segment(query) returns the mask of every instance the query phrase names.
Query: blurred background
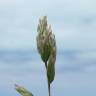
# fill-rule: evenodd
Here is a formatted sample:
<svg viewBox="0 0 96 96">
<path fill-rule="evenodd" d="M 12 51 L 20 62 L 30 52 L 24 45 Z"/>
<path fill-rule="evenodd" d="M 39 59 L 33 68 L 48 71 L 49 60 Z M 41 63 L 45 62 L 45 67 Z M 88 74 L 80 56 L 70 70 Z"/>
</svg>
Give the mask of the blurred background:
<svg viewBox="0 0 96 96">
<path fill-rule="evenodd" d="M 46 15 L 48 18 L 48 23 L 51 24 L 53 32 L 56 36 L 57 47 L 58 51 L 57 53 L 56 70 L 56 74 L 55 79 L 52 85 L 51 92 L 52 90 L 52 96 L 96 96 L 96 0 L 1 0 L 0 3 L 0 96 L 20 96 L 14 89 L 14 84 L 18 84 L 25 87 L 31 91 L 32 93 L 33 91 L 34 96 L 47 96 L 47 84 L 44 65 L 37 51 L 36 45 L 36 41 L 37 29 L 38 19 L 42 16 Z"/>
</svg>

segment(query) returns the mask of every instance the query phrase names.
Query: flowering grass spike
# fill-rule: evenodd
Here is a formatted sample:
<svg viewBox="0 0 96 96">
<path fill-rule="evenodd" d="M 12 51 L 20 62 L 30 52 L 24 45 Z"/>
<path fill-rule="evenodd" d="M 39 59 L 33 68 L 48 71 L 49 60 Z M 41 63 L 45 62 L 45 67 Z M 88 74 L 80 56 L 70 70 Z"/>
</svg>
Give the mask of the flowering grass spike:
<svg viewBox="0 0 96 96">
<path fill-rule="evenodd" d="M 37 38 L 37 48 L 39 53 L 41 57 L 41 58 L 45 64 L 46 69 L 47 73 L 48 85 L 49 92 L 49 96 L 50 96 L 50 85 L 54 79 L 55 75 L 55 68 L 56 54 L 56 44 L 55 35 L 52 33 L 51 26 L 48 26 L 47 21 L 47 17 L 45 16 L 43 17 L 39 20 L 39 22 L 37 30 L 38 33 Z"/>
</svg>

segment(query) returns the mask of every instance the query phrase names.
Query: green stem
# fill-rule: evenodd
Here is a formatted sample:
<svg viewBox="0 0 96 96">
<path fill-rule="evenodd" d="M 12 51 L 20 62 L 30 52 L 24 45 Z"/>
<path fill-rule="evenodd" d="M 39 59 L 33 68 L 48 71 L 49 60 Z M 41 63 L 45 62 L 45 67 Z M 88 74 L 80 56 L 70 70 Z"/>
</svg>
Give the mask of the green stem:
<svg viewBox="0 0 96 96">
<path fill-rule="evenodd" d="M 51 96 L 50 87 L 50 83 L 48 81 L 48 88 L 49 96 Z"/>
<path fill-rule="evenodd" d="M 48 89 L 49 96 L 51 96 L 50 86 L 50 82 L 48 80 L 48 75 L 47 77 Z M 47 62 L 45 62 L 46 72 L 46 76 L 47 74 Z"/>
</svg>

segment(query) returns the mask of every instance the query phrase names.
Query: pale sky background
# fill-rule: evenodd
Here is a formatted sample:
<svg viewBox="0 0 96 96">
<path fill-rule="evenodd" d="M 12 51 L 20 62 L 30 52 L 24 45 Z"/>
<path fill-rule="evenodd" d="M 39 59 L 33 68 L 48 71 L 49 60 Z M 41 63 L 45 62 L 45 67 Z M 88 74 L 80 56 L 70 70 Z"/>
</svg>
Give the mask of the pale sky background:
<svg viewBox="0 0 96 96">
<path fill-rule="evenodd" d="M 0 49 L 3 50 L 5 49 L 10 50 L 27 50 L 36 49 L 36 40 L 35 40 L 37 33 L 37 26 L 39 17 L 46 15 L 48 16 L 48 23 L 51 24 L 52 28 L 53 31 L 56 36 L 56 39 L 59 51 L 60 50 L 96 50 L 96 0 L 3 0 L 1 1 L 0 2 Z"/>
<path fill-rule="evenodd" d="M 14 89 L 14 84 L 16 83 L 25 86 L 31 90 L 32 90 L 35 95 L 33 96 L 45 96 L 46 93 L 47 95 L 47 87 L 44 70 L 44 67 L 42 63 L 41 59 L 36 49 L 36 41 L 37 29 L 38 19 L 42 16 L 46 15 L 48 18 L 48 23 L 51 24 L 53 32 L 56 36 L 57 48 L 56 73 L 56 75 L 54 83 L 53 82 L 52 96 L 96 96 L 96 0 L 0 0 L 0 96 L 19 96 L 15 90 Z M 32 51 L 32 50 L 36 50 L 36 51 Z"/>
</svg>

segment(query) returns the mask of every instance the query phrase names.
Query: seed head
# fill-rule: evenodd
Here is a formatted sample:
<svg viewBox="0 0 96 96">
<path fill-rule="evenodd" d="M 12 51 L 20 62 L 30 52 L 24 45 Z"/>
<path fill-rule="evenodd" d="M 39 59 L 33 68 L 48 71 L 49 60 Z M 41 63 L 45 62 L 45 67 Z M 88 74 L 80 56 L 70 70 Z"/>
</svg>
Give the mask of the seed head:
<svg viewBox="0 0 96 96">
<path fill-rule="evenodd" d="M 53 80 L 55 75 L 55 68 L 56 54 L 56 43 L 55 36 L 52 32 L 51 25 L 50 27 L 47 23 L 47 17 L 46 16 L 42 17 L 40 20 L 39 18 L 39 22 L 37 30 L 38 34 L 36 40 L 37 38 L 37 48 L 40 55 L 42 59 L 45 64 L 47 63 L 46 67 L 47 65 L 47 73 L 49 80 L 50 84 Z"/>
</svg>

